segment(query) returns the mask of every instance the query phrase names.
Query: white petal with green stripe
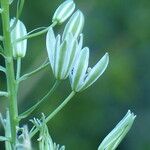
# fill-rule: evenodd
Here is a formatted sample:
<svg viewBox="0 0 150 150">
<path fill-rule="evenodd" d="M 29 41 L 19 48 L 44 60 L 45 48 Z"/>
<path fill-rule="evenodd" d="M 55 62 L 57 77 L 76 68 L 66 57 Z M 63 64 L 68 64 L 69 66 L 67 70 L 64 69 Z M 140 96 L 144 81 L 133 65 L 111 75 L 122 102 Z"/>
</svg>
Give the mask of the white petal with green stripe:
<svg viewBox="0 0 150 150">
<path fill-rule="evenodd" d="M 46 44 L 48 55 L 52 69 L 53 71 L 54 67 L 54 58 L 55 48 L 56 40 L 53 29 L 51 27 L 48 31 L 47 35 L 46 36 Z"/>
<path fill-rule="evenodd" d="M 83 13 L 79 10 L 77 10 L 71 17 L 65 27 L 62 37 L 62 39 L 65 39 L 68 33 L 72 33 L 75 38 L 79 38 L 78 37 L 82 32 L 84 24 L 84 18 Z"/>
<path fill-rule="evenodd" d="M 63 78 L 67 78 L 70 72 L 76 56 L 77 52 L 77 44 L 78 44 L 75 38 L 74 39 L 72 34 L 69 34 L 67 40 L 66 38 L 67 42 L 67 52 L 65 60 L 66 63 L 64 65 L 64 71 Z"/>
<path fill-rule="evenodd" d="M 56 38 L 55 50 L 54 57 L 54 74 L 57 79 L 56 75 L 59 73 L 57 73 L 58 71 L 58 66 L 60 65 L 58 65 L 60 57 L 60 53 L 59 55 L 60 49 L 60 38 L 61 38 L 59 34 Z"/>
<path fill-rule="evenodd" d="M 88 66 L 89 56 L 89 48 L 86 47 L 82 49 L 77 57 L 78 57 L 75 62 L 72 73 L 71 74 L 71 81 L 72 89 L 77 92 L 78 92 L 84 81 L 85 74 Z"/>
<path fill-rule="evenodd" d="M 107 52 L 99 61 L 92 69 L 91 68 L 84 82 L 84 84 L 82 88 L 82 90 L 86 89 L 87 88 L 95 82 L 103 73 L 107 67 L 109 62 L 109 56 Z"/>
</svg>

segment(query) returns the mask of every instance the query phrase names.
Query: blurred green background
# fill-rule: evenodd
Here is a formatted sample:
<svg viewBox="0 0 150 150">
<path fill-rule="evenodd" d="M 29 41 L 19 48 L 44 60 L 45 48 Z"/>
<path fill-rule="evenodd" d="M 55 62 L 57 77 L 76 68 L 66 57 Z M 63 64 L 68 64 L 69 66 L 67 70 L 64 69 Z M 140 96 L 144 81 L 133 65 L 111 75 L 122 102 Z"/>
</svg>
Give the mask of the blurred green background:
<svg viewBox="0 0 150 150">
<path fill-rule="evenodd" d="M 90 63 L 92 67 L 97 62 L 99 58 L 103 56 L 106 51 L 109 52 L 110 58 L 110 62 L 108 68 L 102 77 L 93 85 L 85 91 L 75 96 L 72 100 L 49 124 L 50 134 L 57 143 L 66 145 L 66 149 L 75 150 L 92 150 L 97 149 L 98 146 L 103 139 L 114 127 L 122 118 L 129 109 L 135 113 L 137 117 L 132 129 L 118 148 L 118 150 L 150 150 L 150 144 L 150 72 L 149 68 L 150 56 L 150 0 L 91 0 L 75 0 L 76 8 L 81 10 L 84 14 L 85 18 L 84 37 L 84 46 L 88 46 L 90 49 Z M 19 112 L 23 112 L 30 106 L 43 96 L 50 88 L 53 84 L 55 80 L 49 67 L 42 72 L 36 75 L 31 79 L 22 82 L 19 95 Z M 21 19 L 26 25 L 28 31 L 41 26 L 47 26 L 51 23 L 51 19 L 55 10 L 63 0 L 26 0 L 24 10 Z M 26 56 L 23 60 L 22 65 L 22 74 L 29 72 L 38 67 L 46 59 L 47 55 L 45 45 L 45 35 L 28 40 L 28 48 Z M 41 117 L 41 112 L 47 114 L 51 111 L 68 95 L 71 90 L 68 80 L 65 80 L 61 85 L 53 96 L 49 98 L 46 104 L 41 106 L 29 119 L 33 118 L 33 116 Z M 0 72 L 0 89 L 4 89 L 6 88 L 4 75 Z M 5 98 L 1 99 L 0 110 L 4 113 L 6 104 Z M 62 32 L 66 22 L 64 24 L 55 28 L 56 33 Z M 16 1 L 12 4 L 11 12 L 12 12 L 11 16 L 14 17 L 16 5 Z M 4 65 L 4 60 L 0 56 L 0 63 Z M 28 123 L 28 120 L 25 120 L 21 123 Z"/>
</svg>

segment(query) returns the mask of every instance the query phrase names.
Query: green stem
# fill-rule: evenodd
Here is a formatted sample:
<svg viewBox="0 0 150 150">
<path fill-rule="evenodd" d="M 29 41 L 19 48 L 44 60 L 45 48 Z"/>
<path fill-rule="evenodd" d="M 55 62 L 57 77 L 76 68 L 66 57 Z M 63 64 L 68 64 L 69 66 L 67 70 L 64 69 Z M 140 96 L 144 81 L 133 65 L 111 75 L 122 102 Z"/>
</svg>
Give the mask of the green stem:
<svg viewBox="0 0 150 150">
<path fill-rule="evenodd" d="M 54 110 L 46 119 L 46 123 L 50 121 L 55 115 L 63 109 L 66 105 L 73 97 L 76 93 L 73 91 L 72 91 L 68 97 Z M 31 138 L 40 130 L 37 128 L 32 132 L 30 134 L 30 138 Z"/>
<path fill-rule="evenodd" d="M 16 127 L 18 124 L 17 118 L 18 116 L 17 99 L 16 83 L 14 71 L 13 61 L 12 52 L 12 48 L 10 34 L 10 25 L 9 20 L 10 22 L 9 13 L 9 0 L 1 0 L 1 6 L 3 10 L 2 14 L 2 22 L 3 30 L 4 42 L 3 40 L 4 49 L 6 57 L 5 61 L 6 65 L 7 88 L 8 94 L 9 104 L 9 108 L 11 131 L 11 143 L 13 149 L 16 143 Z"/>
<path fill-rule="evenodd" d="M 18 79 L 18 82 L 20 82 L 27 79 L 28 78 L 29 78 L 35 74 L 39 72 L 45 68 L 49 65 L 49 62 L 45 64 L 40 66 L 40 67 L 31 72 L 24 75 Z"/>
<path fill-rule="evenodd" d="M 38 102 L 33 106 L 26 111 L 19 115 L 19 119 L 22 119 L 27 117 L 28 116 L 37 108 L 43 103 L 44 103 L 49 96 L 52 95 L 60 83 L 61 82 L 57 80 L 49 92 Z"/>
<path fill-rule="evenodd" d="M 49 26 L 45 29 L 44 29 L 41 31 L 34 33 L 30 35 L 27 35 L 18 39 L 15 41 L 13 42 L 18 42 L 22 41 L 26 39 L 32 38 L 43 34 L 47 32 L 48 31 L 50 27 L 54 27 L 57 23 L 58 22 L 55 22 Z"/>
<path fill-rule="evenodd" d="M 16 79 L 17 81 L 20 77 L 21 67 L 21 58 L 19 58 L 21 57 L 17 58 L 17 66 Z"/>
</svg>

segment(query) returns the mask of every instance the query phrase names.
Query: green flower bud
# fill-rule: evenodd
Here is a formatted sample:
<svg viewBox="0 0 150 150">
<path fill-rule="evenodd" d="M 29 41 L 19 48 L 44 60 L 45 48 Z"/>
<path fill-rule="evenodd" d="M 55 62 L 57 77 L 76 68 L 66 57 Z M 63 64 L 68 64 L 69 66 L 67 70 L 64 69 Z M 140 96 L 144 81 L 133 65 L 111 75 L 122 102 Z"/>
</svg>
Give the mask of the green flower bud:
<svg viewBox="0 0 150 150">
<path fill-rule="evenodd" d="M 79 53 L 76 60 L 71 73 L 70 74 L 70 79 L 72 90 L 76 91 L 77 92 L 84 90 L 94 83 L 103 73 L 107 67 L 108 66 L 109 58 L 108 53 L 105 54 L 98 62 L 93 68 L 88 68 L 89 58 L 89 48 L 85 47 Z"/>
<path fill-rule="evenodd" d="M 126 135 L 131 128 L 136 116 L 129 110 L 122 120 L 118 123 L 116 127 L 107 135 L 98 148 L 98 150 L 115 150 Z"/>
<path fill-rule="evenodd" d="M 75 4 L 73 0 L 67 0 L 59 6 L 55 12 L 53 17 L 52 22 L 56 22 L 60 24 L 62 23 L 70 17 L 73 12 L 75 8 Z"/>
<path fill-rule="evenodd" d="M 26 35 L 27 35 L 27 31 L 25 25 L 19 20 L 18 20 L 16 25 L 12 31 L 11 32 L 11 39 L 13 50 L 13 57 L 16 58 L 21 57 L 21 58 L 25 56 L 27 47 L 27 39 L 24 40 L 19 42 L 15 42 L 16 40 Z M 15 20 L 16 19 L 11 19 L 10 24 L 10 26 L 12 26 Z"/>
<path fill-rule="evenodd" d="M 64 40 L 66 37 L 68 33 L 72 33 L 75 38 L 79 38 L 78 37 L 82 32 L 84 24 L 84 17 L 83 13 L 79 10 L 77 10 L 71 17 L 67 24 L 66 24 L 63 34 L 62 39 Z"/>
<path fill-rule="evenodd" d="M 82 38 L 80 38 L 79 44 L 77 40 L 77 39 L 73 37 L 72 33 L 69 33 L 66 38 L 65 40 L 61 41 L 61 37 L 59 34 L 55 39 L 55 36 L 52 28 L 50 28 L 47 34 L 46 39 L 46 44 L 49 60 L 54 74 L 56 79 L 62 80 L 60 79 L 65 79 L 68 77 L 71 70 L 73 66 L 73 64 L 78 53 L 79 52 L 82 45 Z"/>
</svg>

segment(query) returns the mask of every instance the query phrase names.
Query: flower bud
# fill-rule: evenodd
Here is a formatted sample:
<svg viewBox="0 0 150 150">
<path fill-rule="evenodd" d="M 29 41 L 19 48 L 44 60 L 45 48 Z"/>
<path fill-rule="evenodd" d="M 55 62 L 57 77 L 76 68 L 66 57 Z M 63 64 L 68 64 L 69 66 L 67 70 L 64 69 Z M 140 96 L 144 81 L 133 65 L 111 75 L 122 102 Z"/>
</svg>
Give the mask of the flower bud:
<svg viewBox="0 0 150 150">
<path fill-rule="evenodd" d="M 83 13 L 79 10 L 77 10 L 71 17 L 67 24 L 66 24 L 63 34 L 62 39 L 64 40 L 66 37 L 68 33 L 72 33 L 75 38 L 79 38 L 78 37 L 82 32 L 84 24 L 84 17 Z"/>
<path fill-rule="evenodd" d="M 62 23 L 70 17 L 73 12 L 75 8 L 75 4 L 73 0 L 67 0 L 64 2 L 58 7 L 53 16 L 52 22 L 56 22 L 60 24 Z"/>
<path fill-rule="evenodd" d="M 109 58 L 108 53 L 105 54 L 98 62 L 93 68 L 89 68 L 88 66 L 89 60 L 89 49 L 88 47 L 84 47 L 79 53 L 75 62 L 71 73 L 70 74 L 70 78 L 71 86 L 73 91 L 78 92 L 84 90 L 94 83 L 103 73 L 107 67 L 108 66 Z"/>
<path fill-rule="evenodd" d="M 56 79 L 63 80 L 61 79 L 66 79 L 69 75 L 70 72 L 72 68 L 76 57 L 79 52 L 82 45 L 82 40 L 84 39 L 80 38 L 79 44 L 77 40 L 77 39 L 73 37 L 72 33 L 69 33 L 66 38 L 65 40 L 61 41 L 61 37 L 59 34 L 55 39 L 55 36 L 52 28 L 50 28 L 47 34 L 46 39 L 46 44 L 48 55 L 52 69 Z"/>
<path fill-rule="evenodd" d="M 21 57 L 21 58 L 25 56 L 27 47 L 27 39 L 23 40 L 24 41 L 14 42 L 18 39 L 21 38 L 26 35 L 27 35 L 27 31 L 25 25 L 19 20 L 18 20 L 15 27 L 14 28 L 11 32 L 11 39 L 13 50 L 13 57 L 16 58 Z M 12 26 L 15 20 L 16 19 L 11 19 L 10 24 L 10 26 Z"/>
<path fill-rule="evenodd" d="M 107 135 L 100 145 L 98 149 L 99 150 L 107 150 L 111 149 L 113 150 L 117 148 L 120 143 L 126 135 L 131 128 L 136 116 L 129 110 L 122 120 L 118 123 L 116 127 Z"/>
</svg>

